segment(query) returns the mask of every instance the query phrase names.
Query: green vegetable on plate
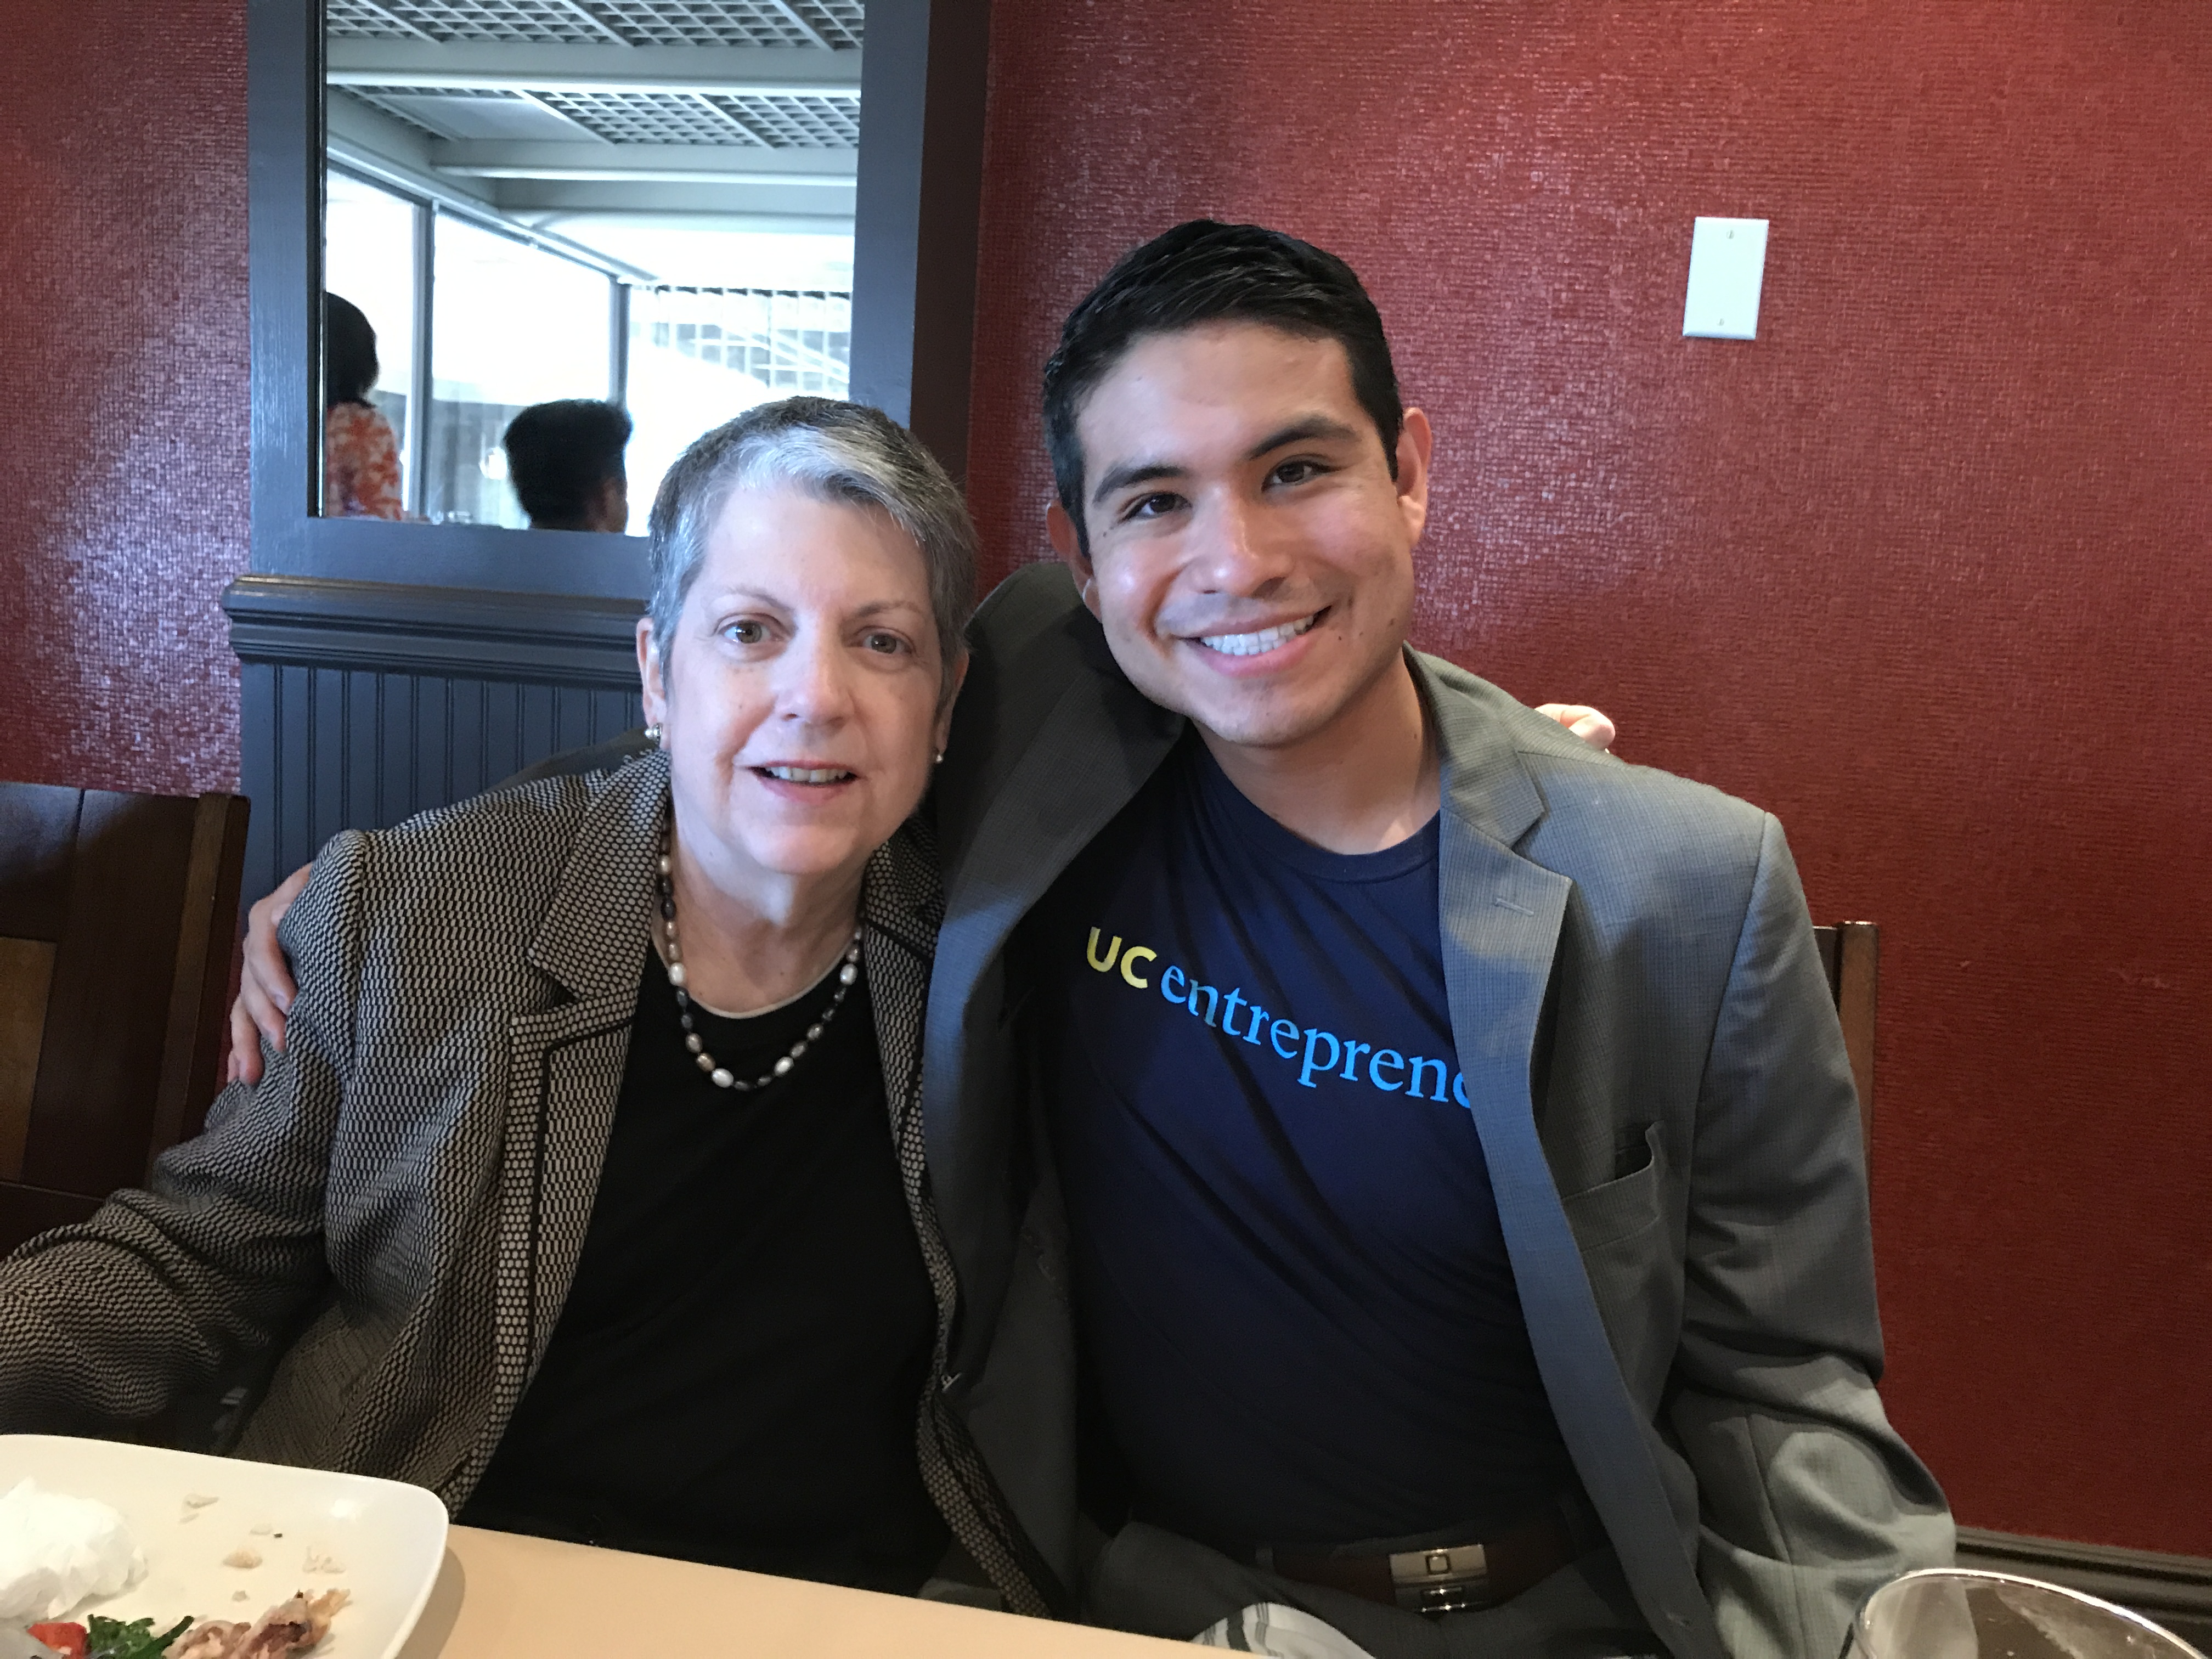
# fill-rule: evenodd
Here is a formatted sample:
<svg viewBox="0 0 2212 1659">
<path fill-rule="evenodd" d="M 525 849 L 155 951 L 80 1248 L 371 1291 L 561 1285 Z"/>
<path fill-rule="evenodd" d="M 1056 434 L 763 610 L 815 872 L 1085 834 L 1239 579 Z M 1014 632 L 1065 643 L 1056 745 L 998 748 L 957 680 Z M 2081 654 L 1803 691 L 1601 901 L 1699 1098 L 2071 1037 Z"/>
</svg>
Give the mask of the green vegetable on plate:
<svg viewBox="0 0 2212 1659">
<path fill-rule="evenodd" d="M 87 1659 L 161 1659 L 169 1646 L 191 1627 L 194 1620 L 189 1614 L 165 1632 L 155 1632 L 151 1618 L 142 1618 L 127 1624 L 95 1614 L 89 1617 Z"/>
</svg>

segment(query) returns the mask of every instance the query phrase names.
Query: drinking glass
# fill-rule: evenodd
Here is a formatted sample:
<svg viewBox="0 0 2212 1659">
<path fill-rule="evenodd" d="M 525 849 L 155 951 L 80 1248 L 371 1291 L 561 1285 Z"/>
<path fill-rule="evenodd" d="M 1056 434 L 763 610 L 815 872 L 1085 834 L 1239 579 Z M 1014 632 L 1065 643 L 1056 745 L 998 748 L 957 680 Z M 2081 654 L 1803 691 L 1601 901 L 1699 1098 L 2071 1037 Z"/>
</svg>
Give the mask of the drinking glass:
<svg viewBox="0 0 2212 1659">
<path fill-rule="evenodd" d="M 1862 1605 L 1845 1638 L 1840 1659 L 2206 1659 L 2192 1647 L 2135 1612 L 2064 1588 L 2008 1574 L 1958 1569 L 1934 1569 L 1911 1572 L 1880 1588 Z"/>
</svg>

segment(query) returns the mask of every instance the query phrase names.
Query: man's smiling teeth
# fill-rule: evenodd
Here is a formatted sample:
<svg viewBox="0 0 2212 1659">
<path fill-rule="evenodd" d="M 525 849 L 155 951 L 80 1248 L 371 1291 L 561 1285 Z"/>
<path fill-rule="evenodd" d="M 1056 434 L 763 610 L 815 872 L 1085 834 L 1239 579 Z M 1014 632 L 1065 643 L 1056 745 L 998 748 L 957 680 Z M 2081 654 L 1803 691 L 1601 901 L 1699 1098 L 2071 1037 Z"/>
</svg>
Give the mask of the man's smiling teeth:
<svg viewBox="0 0 2212 1659">
<path fill-rule="evenodd" d="M 838 769 L 813 769 L 780 765 L 772 765 L 758 769 L 767 775 L 785 781 L 811 784 L 824 784 L 847 781 L 854 775 L 848 771 Z"/>
<path fill-rule="evenodd" d="M 1199 636 L 1199 642 L 1206 647 L 1225 654 L 1240 657 L 1255 656 L 1273 650 L 1310 629 L 1319 619 L 1319 611 L 1302 619 L 1258 632 Z"/>
</svg>

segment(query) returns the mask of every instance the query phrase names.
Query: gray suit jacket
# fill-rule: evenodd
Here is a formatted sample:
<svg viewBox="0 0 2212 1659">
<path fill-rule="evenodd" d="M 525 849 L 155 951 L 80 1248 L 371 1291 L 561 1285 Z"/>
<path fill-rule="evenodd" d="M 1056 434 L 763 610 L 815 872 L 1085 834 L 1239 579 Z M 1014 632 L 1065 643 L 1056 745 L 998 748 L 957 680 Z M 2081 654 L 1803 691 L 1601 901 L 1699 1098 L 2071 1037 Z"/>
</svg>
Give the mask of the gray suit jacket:
<svg viewBox="0 0 2212 1659">
<path fill-rule="evenodd" d="M 667 760 L 657 753 L 610 774 L 538 781 L 326 844 L 281 933 L 299 977 L 286 1044 L 258 1087 L 231 1086 L 215 1103 L 205 1133 L 163 1155 L 149 1190 L 118 1193 L 88 1222 L 41 1235 L 0 1264 L 0 1428 L 127 1429 L 260 1355 L 276 1363 L 234 1443 L 249 1457 L 398 1478 L 434 1490 L 457 1512 L 477 1485 L 554 1331 L 582 1249 L 619 1092 L 648 934 L 652 871 L 669 791 Z M 957 1284 L 928 1200 L 918 1091 L 921 1016 L 940 899 L 933 849 L 916 823 L 874 855 L 863 887 L 863 947 L 896 1155 L 939 1310 L 939 1351 L 950 1344 Z M 917 1405 L 918 1451 L 927 1485 L 960 1540 L 1017 1609 L 1046 1612 L 1040 1569 L 959 1425 L 930 1387 Z"/>
<path fill-rule="evenodd" d="M 1714 790 L 1601 756 L 1473 675 L 1418 653 L 1410 657 L 1443 749 L 1441 921 L 1454 1030 L 1537 1357 L 1564 1435 L 1648 1622 L 1680 1659 L 1730 1655 L 1832 1659 L 1856 1600 L 1891 1575 L 1951 1559 L 1953 1527 L 1936 1484 L 1887 1423 L 1874 1388 L 1881 1364 L 1863 1148 L 1847 1060 L 1791 859 L 1775 819 Z M 1031 567 L 999 588 L 976 618 L 974 661 L 936 799 L 947 890 L 924 1050 L 924 1099 L 934 1193 L 965 1294 L 945 1389 L 1048 1560 L 1073 1583 L 1081 1571 L 1075 1497 L 1073 1369 L 1061 1213 L 1017 1034 L 1026 987 L 1007 968 L 1014 930 L 1059 873 L 1136 792 L 1181 734 L 1183 724 L 1133 690 L 1058 567 Z"/>
</svg>

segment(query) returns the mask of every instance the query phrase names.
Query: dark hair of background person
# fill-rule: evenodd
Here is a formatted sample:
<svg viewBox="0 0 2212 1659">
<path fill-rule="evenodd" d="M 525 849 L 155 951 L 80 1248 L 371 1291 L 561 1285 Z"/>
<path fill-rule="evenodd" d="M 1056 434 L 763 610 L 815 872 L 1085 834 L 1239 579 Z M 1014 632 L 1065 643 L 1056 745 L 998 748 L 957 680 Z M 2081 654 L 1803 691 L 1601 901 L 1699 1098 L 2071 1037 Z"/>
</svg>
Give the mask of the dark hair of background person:
<svg viewBox="0 0 2212 1659">
<path fill-rule="evenodd" d="M 1393 478 L 1404 407 L 1379 313 L 1356 275 L 1342 259 L 1285 234 L 1256 226 L 1196 220 L 1180 224 L 1124 255 L 1068 316 L 1043 376 L 1043 423 L 1057 493 L 1087 553 L 1087 533 L 1081 501 L 1085 466 L 1075 426 L 1084 400 L 1138 340 L 1218 321 L 1250 321 L 1309 337 L 1336 339 L 1347 353 L 1354 395 L 1376 424 Z"/>
<path fill-rule="evenodd" d="M 617 405 L 593 399 L 568 399 L 533 405 L 520 411 L 507 427 L 501 443 L 507 455 L 509 480 L 534 528 L 580 529 L 597 495 L 607 480 L 624 476 L 623 452 L 634 429 L 631 417 Z"/>
<path fill-rule="evenodd" d="M 327 291 L 323 295 L 325 410 L 343 403 L 369 405 L 368 392 L 375 384 L 380 370 L 374 330 L 363 313 L 351 302 Z"/>
</svg>

